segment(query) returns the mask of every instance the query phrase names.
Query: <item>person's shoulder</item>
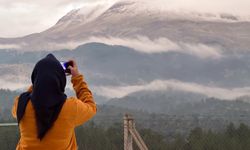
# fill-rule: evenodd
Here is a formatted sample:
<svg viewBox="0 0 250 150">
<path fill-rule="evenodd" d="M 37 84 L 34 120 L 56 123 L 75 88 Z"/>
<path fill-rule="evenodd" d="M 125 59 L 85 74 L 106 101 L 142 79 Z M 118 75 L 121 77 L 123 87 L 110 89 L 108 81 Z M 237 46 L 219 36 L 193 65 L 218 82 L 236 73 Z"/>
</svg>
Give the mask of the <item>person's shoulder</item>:
<svg viewBox="0 0 250 150">
<path fill-rule="evenodd" d="M 72 97 L 71 97 L 67 98 L 67 99 L 64 104 L 61 111 L 61 114 L 66 115 L 71 115 L 75 114 L 76 108 L 76 98 Z"/>
<path fill-rule="evenodd" d="M 65 102 L 63 107 L 69 108 L 73 108 L 76 107 L 77 103 L 77 98 L 75 97 L 71 97 L 67 98 L 67 100 Z"/>
<path fill-rule="evenodd" d="M 70 105 L 75 104 L 78 99 L 75 97 L 68 97 L 65 103 L 68 105 Z"/>
</svg>

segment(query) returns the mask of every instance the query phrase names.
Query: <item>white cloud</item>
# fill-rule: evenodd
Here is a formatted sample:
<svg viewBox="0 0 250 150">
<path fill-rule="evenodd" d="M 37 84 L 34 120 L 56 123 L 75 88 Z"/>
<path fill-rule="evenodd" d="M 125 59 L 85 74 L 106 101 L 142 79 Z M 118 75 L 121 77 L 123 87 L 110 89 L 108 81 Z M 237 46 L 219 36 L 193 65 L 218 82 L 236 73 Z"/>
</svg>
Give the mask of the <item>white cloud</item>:
<svg viewBox="0 0 250 150">
<path fill-rule="evenodd" d="M 30 85 L 26 84 L 19 82 L 20 83 L 9 82 L 5 80 L 0 79 L 0 84 L 5 84 L 3 85 L 5 86 L 0 88 L 3 89 L 18 90 L 28 88 L 28 86 Z"/>
<path fill-rule="evenodd" d="M 45 43 L 47 44 L 42 46 L 44 47 L 39 47 L 37 50 L 45 49 L 46 50 L 54 50 L 52 51 L 56 50 L 69 49 L 74 49 L 78 46 L 82 44 L 85 44 L 86 42 L 68 41 L 70 42 L 58 43 Z M 32 50 L 36 50 L 36 49 L 33 48 Z"/>
<path fill-rule="evenodd" d="M 11 44 L 0 44 L 0 49 L 18 49 L 22 46 L 19 45 Z"/>
<path fill-rule="evenodd" d="M 25 76 L 25 74 L 23 74 L 15 72 L 12 76 L 12 74 L 9 74 L 1 75 L 0 84 L 0 89 L 18 90 L 22 89 L 26 89 L 30 85 L 28 81 L 29 81 L 29 76 Z"/>
<path fill-rule="evenodd" d="M 29 84 L 27 84 L 20 82 L 17 83 L 17 82 L 8 81 L 0 79 L 0 84 L 4 85 L 5 86 L 0 88 L 2 89 L 17 90 L 24 89 L 28 88 Z"/>
<path fill-rule="evenodd" d="M 99 95 L 104 96 L 108 98 L 120 98 L 132 93 L 135 92 L 147 90 L 148 91 L 166 91 L 171 90 L 182 91 L 201 94 L 205 95 L 209 97 L 212 97 L 225 99 L 232 100 L 239 97 L 243 96 L 250 95 L 250 87 L 239 88 L 235 88 L 229 89 L 217 87 L 203 85 L 195 83 L 186 82 L 182 82 L 177 80 L 156 80 L 149 83 L 141 84 L 142 85 L 121 86 L 104 86 L 94 87 L 94 91 Z"/>
<path fill-rule="evenodd" d="M 139 36 L 136 38 L 119 38 L 111 37 L 107 38 L 103 37 L 93 37 L 86 41 L 89 42 L 98 42 L 107 44 L 112 45 L 119 45 L 126 46 L 131 48 L 135 48 L 137 50 L 141 52 L 148 53 L 154 53 L 167 52 L 174 49 L 179 49 L 179 46 L 175 43 L 171 41 L 166 38 L 160 38 L 152 40 L 151 40 L 147 37 L 143 36 Z"/>
<path fill-rule="evenodd" d="M 0 64 L 0 73 L 1 71 L 0 78 L 0 89 L 4 89 L 17 90 L 25 88 L 27 88 L 30 83 L 30 77 L 31 71 L 33 67 L 33 64 Z"/>
<path fill-rule="evenodd" d="M 196 44 L 186 43 L 180 42 L 182 43 L 176 43 L 164 37 L 155 39 L 152 40 L 147 37 L 143 36 L 137 36 L 137 38 L 119 38 L 111 37 L 107 38 L 103 37 L 93 37 L 83 43 L 93 42 L 97 42 L 104 43 L 110 45 L 120 45 L 132 48 L 136 50 L 137 51 L 145 53 L 158 53 L 175 52 L 179 52 L 196 56 L 202 58 L 220 58 L 222 57 L 220 49 L 218 48 L 202 44 Z"/>
<path fill-rule="evenodd" d="M 222 53 L 220 49 L 216 47 L 210 46 L 204 44 L 198 43 L 199 44 L 190 43 L 178 42 L 174 42 L 164 37 L 153 39 L 152 40 L 147 37 L 143 36 L 138 36 L 135 38 L 127 38 L 105 37 L 92 37 L 87 40 L 81 41 L 72 41 L 61 43 L 47 43 L 45 47 L 41 47 L 40 46 L 38 50 L 42 49 L 51 50 L 72 49 L 74 49 L 80 45 L 93 42 L 103 43 L 109 45 L 116 45 L 123 46 L 131 48 L 136 51 L 143 53 L 152 54 L 157 53 L 178 52 L 195 56 L 204 59 L 220 59 L 222 56 L 223 58 Z M 28 45 L 22 44 L 26 47 Z"/>
<path fill-rule="evenodd" d="M 194 44 L 182 43 L 180 44 L 182 48 L 180 49 L 179 50 L 185 53 L 192 54 L 190 55 L 195 55 L 201 58 L 220 58 L 222 57 L 221 50 L 219 48 L 213 47 L 207 45 L 201 44 Z"/>
</svg>

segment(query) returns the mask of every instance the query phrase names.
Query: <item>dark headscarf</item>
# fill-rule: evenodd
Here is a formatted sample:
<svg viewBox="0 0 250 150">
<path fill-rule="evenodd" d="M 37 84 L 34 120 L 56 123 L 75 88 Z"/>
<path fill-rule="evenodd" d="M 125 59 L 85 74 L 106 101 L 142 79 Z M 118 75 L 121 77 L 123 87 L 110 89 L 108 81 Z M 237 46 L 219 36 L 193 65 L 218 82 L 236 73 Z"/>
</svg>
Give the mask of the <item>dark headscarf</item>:
<svg viewBox="0 0 250 150">
<path fill-rule="evenodd" d="M 31 78 L 33 86 L 32 93 L 28 92 L 22 93 L 20 96 L 17 109 L 17 119 L 19 124 L 25 112 L 25 109 L 30 98 L 35 110 L 36 122 L 38 133 L 38 138 L 41 140 L 45 135 L 49 129 L 50 129 L 57 118 L 64 103 L 67 97 L 64 93 L 65 88 L 66 84 L 66 76 L 64 71 L 59 61 L 51 54 L 49 54 L 35 65 Z"/>
</svg>

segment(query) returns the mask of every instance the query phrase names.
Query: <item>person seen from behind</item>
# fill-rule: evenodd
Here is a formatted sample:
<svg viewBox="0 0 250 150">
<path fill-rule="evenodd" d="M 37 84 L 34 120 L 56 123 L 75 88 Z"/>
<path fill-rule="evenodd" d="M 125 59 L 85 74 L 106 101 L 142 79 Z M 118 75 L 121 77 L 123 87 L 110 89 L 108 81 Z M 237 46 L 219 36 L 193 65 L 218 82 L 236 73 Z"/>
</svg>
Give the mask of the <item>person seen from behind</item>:
<svg viewBox="0 0 250 150">
<path fill-rule="evenodd" d="M 69 97 L 69 99 L 65 93 L 66 81 L 66 74 L 61 64 L 53 54 L 49 54 L 35 65 L 31 76 L 32 86 L 29 87 L 28 91 L 23 93 L 16 98 L 12 110 L 13 117 L 17 119 L 20 133 L 20 139 L 16 148 L 18 150 L 73 150 L 77 149 L 76 137 L 74 131 L 75 127 L 81 125 L 93 117 L 97 113 L 97 108 L 92 93 L 88 87 L 83 75 L 79 73 L 76 62 L 71 59 L 71 64 L 68 68 L 71 74 L 71 81 L 77 97 Z"/>
</svg>

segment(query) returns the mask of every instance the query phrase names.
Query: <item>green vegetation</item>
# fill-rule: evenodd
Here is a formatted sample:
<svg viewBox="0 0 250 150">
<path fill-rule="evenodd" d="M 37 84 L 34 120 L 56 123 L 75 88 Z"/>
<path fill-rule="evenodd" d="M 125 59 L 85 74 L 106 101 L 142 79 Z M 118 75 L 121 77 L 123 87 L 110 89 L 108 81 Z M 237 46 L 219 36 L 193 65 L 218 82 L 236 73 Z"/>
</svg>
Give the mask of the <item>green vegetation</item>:
<svg viewBox="0 0 250 150">
<path fill-rule="evenodd" d="M 135 118 L 137 129 L 142 136 L 149 148 L 153 150 L 250 150 L 250 135 L 249 108 L 250 104 L 241 100 L 233 101 L 223 101 L 215 99 L 211 99 L 192 101 L 185 103 L 181 102 L 177 105 L 175 100 L 169 100 L 163 97 L 161 102 L 158 98 L 152 98 L 145 96 L 143 99 L 137 99 L 128 103 L 132 106 L 139 106 L 139 104 L 147 105 L 150 100 L 155 99 L 154 104 L 158 106 L 163 106 L 162 113 L 139 110 L 131 108 L 122 108 L 121 106 L 127 106 L 124 104 L 120 106 L 99 105 L 97 114 L 93 119 L 93 121 L 88 123 L 83 126 L 77 128 L 76 132 L 79 149 L 98 150 L 118 150 L 123 149 L 123 134 L 122 117 L 126 112 L 130 112 Z M 6 90 L 0 90 L 0 122 L 12 122 L 14 121 L 10 114 L 13 101 L 15 96 L 20 94 L 17 92 Z M 19 135 L 17 127 L 0 127 L 0 149 L 7 150 L 14 150 L 19 137 Z"/>
<path fill-rule="evenodd" d="M 232 150 L 249 150 L 250 148 L 250 128 L 244 124 L 239 124 L 241 125 L 237 128 L 231 123 L 227 128 L 225 132 L 221 133 L 215 133 L 211 131 L 204 131 L 200 128 L 196 128 L 192 130 L 189 136 L 186 140 L 186 142 L 181 142 L 184 143 L 180 146 L 179 144 L 181 150 Z"/>
<path fill-rule="evenodd" d="M 77 142 L 78 142 L 79 150 L 85 149 L 90 150 L 119 150 L 123 149 L 123 128 L 121 124 L 115 124 L 112 126 L 106 129 L 96 125 L 92 122 L 89 123 L 83 126 L 78 127 L 76 130 Z M 6 150 L 10 150 L 15 149 L 19 136 L 18 129 L 17 127 L 0 127 L 0 141 L 1 147 L 0 149 Z M 167 146 L 164 140 L 163 136 L 162 136 L 157 133 L 156 133 L 149 129 L 142 129 L 144 130 L 140 130 L 146 143 L 149 143 L 149 147 L 150 149 L 154 149 L 156 148 L 160 150 L 165 150 L 166 146 Z"/>
<path fill-rule="evenodd" d="M 215 132 L 210 130 L 206 131 L 198 127 L 193 129 L 186 138 L 179 135 L 176 135 L 172 140 L 164 138 L 164 136 L 149 129 L 139 129 L 140 134 L 149 148 L 153 150 L 217 150 L 250 150 L 250 128 L 244 124 L 241 124 L 237 127 L 231 123 L 227 127 L 223 132 Z M 81 126 L 76 129 L 76 133 L 78 144 L 80 150 L 84 149 L 93 150 L 119 150 L 123 149 L 123 129 L 122 124 L 116 123 L 111 126 L 107 128 L 100 127 L 93 122 L 91 122 L 83 126 Z M 0 127 L 0 139 L 1 149 L 8 150 L 14 149 L 18 140 L 19 135 L 17 127 Z M 135 150 L 139 149 L 134 145 Z"/>
<path fill-rule="evenodd" d="M 3 150 L 14 150 L 18 141 L 19 134 L 18 129 L 17 127 L 13 126 L 11 127 L 0 127 L 0 146 L 1 144 L 0 149 Z"/>
<path fill-rule="evenodd" d="M 15 97 L 19 95 L 19 93 L 14 91 L 2 89 L 0 89 L 0 122 L 4 122 L 4 121 L 6 122 L 12 119 L 13 119 L 11 115 L 11 108 L 12 108 Z"/>
</svg>

